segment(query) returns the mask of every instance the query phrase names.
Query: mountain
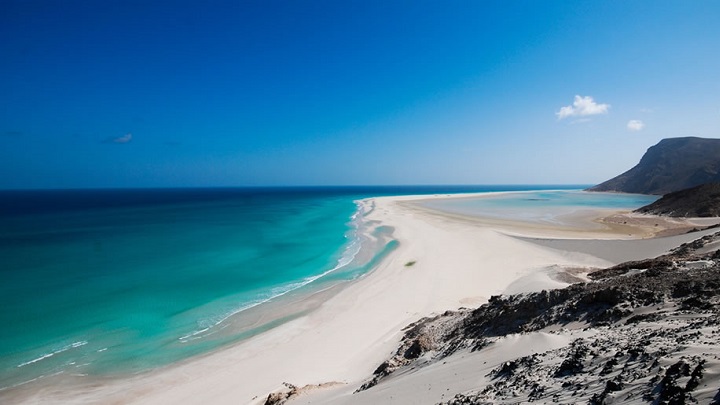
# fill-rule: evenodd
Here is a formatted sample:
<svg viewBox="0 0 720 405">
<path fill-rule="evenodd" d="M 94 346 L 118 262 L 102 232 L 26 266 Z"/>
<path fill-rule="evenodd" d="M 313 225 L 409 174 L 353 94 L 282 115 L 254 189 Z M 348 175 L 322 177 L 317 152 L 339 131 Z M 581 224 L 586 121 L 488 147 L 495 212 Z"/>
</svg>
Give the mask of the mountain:
<svg viewBox="0 0 720 405">
<path fill-rule="evenodd" d="M 720 183 L 709 183 L 687 189 L 667 194 L 652 204 L 639 208 L 636 212 L 660 215 L 667 215 L 673 217 L 715 217 L 720 216 Z"/>
<path fill-rule="evenodd" d="M 637 165 L 624 173 L 612 179 L 588 189 L 588 191 L 609 191 L 644 194 L 662 195 L 686 189 L 710 182 L 720 182 L 720 139 L 711 139 L 691 137 L 662 139 L 657 145 L 650 147 Z"/>
</svg>

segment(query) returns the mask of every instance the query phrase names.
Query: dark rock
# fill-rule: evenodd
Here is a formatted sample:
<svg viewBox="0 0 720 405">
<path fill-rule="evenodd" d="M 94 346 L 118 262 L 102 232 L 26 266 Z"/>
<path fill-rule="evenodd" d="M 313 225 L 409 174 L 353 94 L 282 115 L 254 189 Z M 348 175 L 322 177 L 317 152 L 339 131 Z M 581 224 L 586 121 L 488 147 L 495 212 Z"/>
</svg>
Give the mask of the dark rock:
<svg viewBox="0 0 720 405">
<path fill-rule="evenodd" d="M 584 367 L 583 361 L 589 350 L 585 344 L 580 340 L 573 342 L 573 349 L 568 355 L 555 372 L 555 377 L 563 377 L 577 374 L 582 372 Z"/>
<path fill-rule="evenodd" d="M 298 387 L 292 384 L 286 383 L 282 383 L 286 388 L 286 390 L 269 394 L 264 403 L 264 405 L 281 405 L 286 403 L 290 399 L 298 394 Z"/>
<path fill-rule="evenodd" d="M 612 372 L 615 366 L 619 364 L 616 358 L 611 358 L 611 359 L 607 361 L 600 372 L 600 375 L 603 376 L 608 374 Z"/>
<path fill-rule="evenodd" d="M 664 215 L 674 217 L 715 217 L 720 216 L 720 183 L 709 183 L 667 194 L 660 199 L 649 205 L 639 208 L 635 212 L 658 215 Z"/>
<path fill-rule="evenodd" d="M 532 400 L 533 399 L 541 398 L 545 392 L 546 388 L 536 383 L 531 387 L 528 397 Z"/>
<path fill-rule="evenodd" d="M 694 296 L 689 298 L 688 298 L 682 302 L 680 308 L 684 310 L 689 310 L 693 309 L 698 310 L 707 310 L 713 308 L 713 304 L 709 302 L 701 296 Z"/>
<path fill-rule="evenodd" d="M 674 405 L 677 404 L 685 404 L 689 397 L 690 390 L 680 386 L 677 381 L 680 377 L 686 377 L 691 375 L 690 368 L 691 367 L 685 360 L 681 360 L 669 367 L 659 385 L 659 393 L 658 402 Z M 700 370 L 700 375 L 702 372 L 700 368 Z"/>
<path fill-rule="evenodd" d="M 588 275 L 592 280 L 599 280 L 605 278 L 614 277 L 625 274 L 631 270 L 661 269 L 665 270 L 673 268 L 675 262 L 665 257 L 662 256 L 658 258 L 627 262 L 605 269 L 593 272 Z"/>
<path fill-rule="evenodd" d="M 438 361 L 462 348 L 480 350 L 502 336 L 537 331 L 549 326 L 556 330 L 569 324 L 584 323 L 586 329 L 596 328 L 592 338 L 579 339 L 553 353 L 547 352 L 515 359 L 499 365 L 491 372 L 492 382 L 472 393 L 465 393 L 447 402 L 453 404 L 502 403 L 536 401 L 546 403 L 556 401 L 557 387 L 578 402 L 602 403 L 644 398 L 647 402 L 672 404 L 694 401 L 693 392 L 702 383 L 704 358 L 696 357 L 680 357 L 678 350 L 711 337 L 703 335 L 699 328 L 720 324 L 720 264 L 716 262 L 704 268 L 684 267 L 684 261 L 707 260 L 715 253 L 697 253 L 705 244 L 720 240 L 718 233 L 697 240 L 656 259 L 624 264 L 599 272 L 593 282 L 574 284 L 562 289 L 506 296 L 493 296 L 488 303 L 476 309 L 448 313 L 418 321 L 405 329 L 405 336 L 394 356 L 377 368 L 374 376 L 361 389 L 373 386 L 399 368 L 421 367 L 430 362 Z M 677 361 L 663 373 L 660 365 L 669 360 Z M 544 362 L 547 354 L 561 357 L 562 361 Z M 642 271 L 627 273 L 640 267 Z M 649 383 L 632 383 L 645 380 Z"/>
<path fill-rule="evenodd" d="M 373 374 L 386 374 L 387 372 L 390 368 L 390 363 L 387 361 L 386 361 L 381 364 L 381 365 L 377 367 Z"/>
<path fill-rule="evenodd" d="M 708 183 L 720 182 L 720 139 L 709 139 L 692 137 L 664 139 L 654 146 L 650 147 L 637 165 L 621 175 L 588 189 L 590 191 L 611 191 L 631 193 L 662 195 Z"/>
<path fill-rule="evenodd" d="M 624 384 L 620 381 L 614 380 L 610 380 L 606 382 L 606 388 L 605 390 L 609 392 L 613 392 L 622 390 L 624 388 Z"/>
<path fill-rule="evenodd" d="M 518 363 L 515 361 L 511 361 L 509 362 L 505 362 L 495 374 L 495 378 L 504 377 L 508 377 L 513 375 L 518 367 Z"/>
<path fill-rule="evenodd" d="M 629 360 L 634 360 L 638 358 L 640 356 L 646 354 L 645 349 L 642 347 L 633 347 L 628 350 Z"/>
<path fill-rule="evenodd" d="M 603 405 L 609 393 L 619 391 L 623 389 L 624 385 L 621 380 L 617 379 L 613 380 L 610 380 L 606 382 L 604 390 L 600 393 L 593 394 L 588 403 L 591 405 Z"/>
<path fill-rule="evenodd" d="M 413 341 L 411 345 L 406 350 L 403 355 L 406 359 L 415 359 L 419 357 L 423 353 L 430 348 L 431 345 L 427 339 L 421 336 Z"/>
<path fill-rule="evenodd" d="M 692 391 L 699 386 L 700 381 L 703 377 L 703 375 L 705 360 L 701 360 L 697 366 L 694 369 L 691 374 L 691 378 L 686 385 L 685 391 L 689 392 Z"/>
<path fill-rule="evenodd" d="M 642 322 L 650 322 L 658 320 L 661 316 L 655 313 L 649 313 L 647 314 L 635 315 L 627 319 L 626 324 L 632 324 Z"/>
</svg>

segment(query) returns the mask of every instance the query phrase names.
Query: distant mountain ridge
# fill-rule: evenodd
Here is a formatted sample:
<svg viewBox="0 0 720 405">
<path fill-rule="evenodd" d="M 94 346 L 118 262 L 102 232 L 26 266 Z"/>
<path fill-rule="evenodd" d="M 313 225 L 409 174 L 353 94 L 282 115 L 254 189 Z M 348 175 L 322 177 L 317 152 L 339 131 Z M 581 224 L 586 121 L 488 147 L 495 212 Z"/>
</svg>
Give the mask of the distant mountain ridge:
<svg viewBox="0 0 720 405">
<path fill-rule="evenodd" d="M 720 139 L 712 139 L 693 137 L 663 139 L 654 146 L 650 147 L 635 167 L 616 177 L 588 189 L 588 191 L 610 191 L 630 193 L 662 195 L 713 182 L 720 182 Z"/>
</svg>

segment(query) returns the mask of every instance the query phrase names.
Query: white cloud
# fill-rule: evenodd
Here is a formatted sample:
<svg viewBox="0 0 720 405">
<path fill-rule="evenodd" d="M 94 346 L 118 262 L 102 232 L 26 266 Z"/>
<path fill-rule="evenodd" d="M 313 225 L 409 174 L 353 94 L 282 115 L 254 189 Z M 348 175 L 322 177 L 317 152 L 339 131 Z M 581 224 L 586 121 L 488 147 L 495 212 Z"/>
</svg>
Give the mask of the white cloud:
<svg viewBox="0 0 720 405">
<path fill-rule="evenodd" d="M 131 133 L 127 133 L 126 135 L 115 138 L 111 141 L 114 143 L 118 143 L 120 144 L 129 143 L 132 139 L 132 135 Z"/>
<path fill-rule="evenodd" d="M 609 104 L 597 104 L 591 96 L 581 97 L 583 96 L 575 95 L 573 105 L 561 107 L 559 111 L 556 114 L 559 120 L 569 117 L 576 116 L 586 116 L 591 115 L 606 114 L 610 106 Z"/>
<path fill-rule="evenodd" d="M 628 130 L 633 131 L 639 131 L 643 129 L 645 125 L 641 120 L 630 120 L 627 124 L 627 126 Z"/>
</svg>

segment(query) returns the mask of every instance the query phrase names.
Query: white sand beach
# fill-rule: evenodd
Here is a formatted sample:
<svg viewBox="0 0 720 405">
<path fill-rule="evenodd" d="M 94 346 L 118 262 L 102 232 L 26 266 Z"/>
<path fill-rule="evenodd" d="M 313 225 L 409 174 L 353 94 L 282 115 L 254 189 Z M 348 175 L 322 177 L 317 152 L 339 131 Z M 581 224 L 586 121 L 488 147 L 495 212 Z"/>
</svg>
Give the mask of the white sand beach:
<svg viewBox="0 0 720 405">
<path fill-rule="evenodd" d="M 671 241 L 660 239 L 628 241 L 607 248 L 623 253 L 615 256 L 601 254 L 562 242 L 535 243 L 531 238 L 554 239 L 627 239 L 631 225 L 616 227 L 597 222 L 585 229 L 582 225 L 608 213 L 590 212 L 574 213 L 577 226 L 568 228 L 485 220 L 441 213 L 418 205 L 417 201 L 428 196 L 374 198 L 360 202 L 369 213 L 365 219 L 375 226 L 391 226 L 399 245 L 376 269 L 330 298 L 311 313 L 228 348 L 180 364 L 127 379 L 72 389 L 54 386 L 37 391 L 25 401 L 32 403 L 235 404 L 263 403 L 269 393 L 284 389 L 283 382 L 300 387 L 316 385 L 292 400 L 298 403 L 338 403 L 358 401 L 366 403 L 391 402 L 392 393 L 385 389 L 362 395 L 351 395 L 395 349 L 403 334 L 402 328 L 423 317 L 463 307 L 477 307 L 494 295 L 567 286 L 563 271 L 571 269 L 574 277 L 582 279 L 584 270 L 617 264 L 617 259 L 641 259 L 695 238 L 701 234 L 675 236 Z M 564 342 L 563 337 L 534 334 L 506 342 L 507 350 L 496 349 L 495 358 L 501 362 L 511 354 L 553 347 Z M 441 398 L 437 395 L 425 397 L 417 392 L 412 401 L 396 398 L 396 403 L 433 403 Z M 630 237 L 648 236 L 644 228 Z M 432 378 L 442 384 L 441 372 Z M 596 240 L 592 246 L 602 246 L 603 241 Z M 484 375 L 483 369 L 474 369 L 476 373 Z M 462 385 L 462 378 L 452 383 Z"/>
</svg>

